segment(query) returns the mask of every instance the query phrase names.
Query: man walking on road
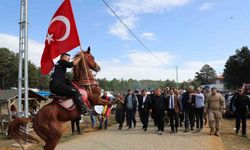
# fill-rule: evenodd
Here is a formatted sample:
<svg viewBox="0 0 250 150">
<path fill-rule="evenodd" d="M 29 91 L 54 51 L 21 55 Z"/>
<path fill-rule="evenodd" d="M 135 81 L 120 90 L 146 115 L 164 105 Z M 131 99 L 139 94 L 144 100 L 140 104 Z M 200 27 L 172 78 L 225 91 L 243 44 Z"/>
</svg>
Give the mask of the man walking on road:
<svg viewBox="0 0 250 150">
<path fill-rule="evenodd" d="M 222 118 L 222 112 L 224 109 L 225 104 L 224 103 L 225 101 L 223 96 L 219 93 L 217 93 L 217 90 L 214 86 L 211 90 L 212 94 L 208 97 L 206 104 L 206 108 L 208 112 L 208 117 L 210 130 L 209 135 L 211 135 L 213 134 L 217 136 L 220 136 L 219 132 L 220 126 L 220 121 Z"/>
<path fill-rule="evenodd" d="M 190 128 L 191 125 L 191 130 L 193 130 L 194 126 L 194 117 L 195 113 L 194 111 L 195 107 L 194 109 L 194 104 L 195 98 L 193 94 L 194 90 L 194 87 L 193 86 L 189 86 L 187 92 L 184 93 L 182 97 L 182 104 L 184 112 L 185 122 L 185 132 L 188 132 Z"/>
<path fill-rule="evenodd" d="M 125 102 L 124 100 L 125 104 L 126 114 L 126 119 L 129 127 L 127 128 L 130 129 L 132 128 L 132 120 L 134 123 L 134 129 L 136 126 L 136 121 L 135 116 L 136 112 L 137 102 L 138 101 L 136 96 L 134 95 L 130 89 L 128 89 L 128 93 L 125 98 Z"/>
<path fill-rule="evenodd" d="M 250 105 L 250 101 L 249 97 L 243 94 L 244 93 L 243 89 L 239 89 L 238 91 L 238 95 L 237 95 L 233 104 L 235 106 L 236 110 L 235 109 L 236 123 L 236 133 L 237 135 L 240 129 L 240 124 L 242 121 L 242 135 L 243 137 L 247 137 L 246 133 L 246 129 L 247 125 L 246 126 L 247 115 L 249 110 L 248 109 Z"/>
<path fill-rule="evenodd" d="M 123 126 L 123 124 L 125 117 L 125 111 L 124 100 L 123 95 L 122 95 L 119 93 L 118 92 L 115 100 L 116 105 L 117 103 L 116 108 L 115 118 L 117 122 L 118 124 L 119 122 L 119 128 L 117 129 L 121 130 Z"/>
<path fill-rule="evenodd" d="M 164 120 L 166 105 L 166 100 L 165 95 L 164 97 L 161 93 L 161 91 L 159 88 L 155 90 L 155 94 L 152 98 L 152 111 L 153 111 L 155 116 L 154 119 L 156 119 L 158 131 L 158 134 L 162 135 L 164 131 Z"/>
<path fill-rule="evenodd" d="M 167 103 L 168 111 L 170 119 L 171 133 L 177 133 L 178 131 L 179 121 L 180 105 L 180 101 L 179 101 L 177 93 L 175 95 L 173 89 L 170 90 L 170 94 L 167 98 Z"/>
<path fill-rule="evenodd" d="M 142 90 L 141 93 L 142 94 L 139 98 L 138 96 L 138 101 L 139 105 L 138 106 L 139 116 L 141 121 L 143 125 L 142 129 L 145 131 L 147 131 L 148 124 L 149 114 L 150 109 L 151 105 L 151 97 L 147 95 L 147 91 L 146 90 Z"/>
<path fill-rule="evenodd" d="M 201 89 L 199 86 L 196 91 L 196 94 L 194 94 L 195 96 L 195 106 L 196 122 L 196 128 L 198 132 L 202 130 L 203 128 L 203 123 L 204 115 L 203 117 L 204 113 L 204 108 L 205 98 L 203 93 L 201 93 Z"/>
</svg>

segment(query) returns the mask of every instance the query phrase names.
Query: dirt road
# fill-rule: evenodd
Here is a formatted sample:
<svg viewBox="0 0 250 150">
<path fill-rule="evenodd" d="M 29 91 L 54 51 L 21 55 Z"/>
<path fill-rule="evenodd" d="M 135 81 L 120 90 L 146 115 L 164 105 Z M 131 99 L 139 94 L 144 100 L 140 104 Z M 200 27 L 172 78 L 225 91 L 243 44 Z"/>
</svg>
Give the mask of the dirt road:
<svg viewBox="0 0 250 150">
<path fill-rule="evenodd" d="M 128 131 L 125 127 L 121 130 L 118 130 L 116 125 L 110 127 L 106 130 L 100 130 L 95 132 L 87 133 L 83 135 L 78 135 L 78 137 L 68 142 L 62 143 L 57 146 L 56 150 L 91 150 L 89 149 L 98 150 L 164 150 L 168 149 L 175 150 L 184 150 L 182 149 L 189 150 L 223 150 L 224 148 L 220 137 L 212 136 L 208 136 L 208 127 L 205 127 L 203 131 L 199 133 L 194 132 L 184 133 L 182 127 L 177 134 L 169 134 L 170 128 L 168 127 L 165 128 L 165 133 L 162 135 L 158 135 L 155 130 L 155 126 L 154 128 L 151 124 L 147 132 L 141 131 L 141 124 L 137 123 L 140 124 L 135 128 Z"/>
</svg>

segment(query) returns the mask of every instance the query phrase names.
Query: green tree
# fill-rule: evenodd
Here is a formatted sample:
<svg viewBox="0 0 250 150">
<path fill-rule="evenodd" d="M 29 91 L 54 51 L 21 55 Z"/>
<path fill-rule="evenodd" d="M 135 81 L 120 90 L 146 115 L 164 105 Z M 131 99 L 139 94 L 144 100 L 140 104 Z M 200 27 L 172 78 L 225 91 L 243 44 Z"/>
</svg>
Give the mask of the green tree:
<svg viewBox="0 0 250 150">
<path fill-rule="evenodd" d="M 230 56 L 225 65 L 224 74 L 224 79 L 227 87 L 233 89 L 242 86 L 243 83 L 250 83 L 250 51 L 247 46 L 245 46 L 240 49 L 237 49 L 235 55 Z"/>
<path fill-rule="evenodd" d="M 166 80 L 163 85 L 162 87 L 165 87 L 163 88 L 167 87 L 176 88 L 176 83 L 173 79 L 172 81 L 170 80 Z"/>
<path fill-rule="evenodd" d="M 206 64 L 201 68 L 200 72 L 196 72 L 195 80 L 201 84 L 210 84 L 215 82 L 216 77 L 216 73 L 214 69 L 207 64 Z"/>
<path fill-rule="evenodd" d="M 188 89 L 189 86 L 194 86 L 195 89 L 201 85 L 195 80 L 188 79 L 187 81 L 184 81 L 180 83 L 180 88 L 183 89 Z"/>
<path fill-rule="evenodd" d="M 0 88 L 3 89 L 8 89 L 11 87 L 17 87 L 18 85 L 18 75 L 19 59 L 19 55 L 13 52 L 6 48 L 0 48 L 0 54 L 1 52 L 0 59 L 0 81 L 1 85 Z M 34 87 L 38 87 L 39 83 L 39 72 L 36 66 L 29 61 L 28 63 L 29 81 L 29 87 L 36 88 Z M 24 73 L 24 67 L 23 69 L 23 75 Z"/>
<path fill-rule="evenodd" d="M 39 85 L 39 71 L 37 67 L 29 61 L 28 64 L 28 75 L 29 87 L 32 88 L 37 88 Z"/>
<path fill-rule="evenodd" d="M 48 90 L 49 89 L 50 75 L 45 75 L 41 74 L 40 69 L 41 68 L 38 68 L 39 72 L 38 71 L 39 76 L 38 74 L 39 78 L 39 85 L 38 86 L 40 90 Z"/>
<path fill-rule="evenodd" d="M 3 89 L 7 89 L 13 86 L 16 86 L 17 84 L 18 66 L 18 56 L 14 53 L 9 50 L 10 49 L 4 48 L 0 48 L 0 54 L 1 52 L 0 59 L 0 84 L 1 84 L 0 88 Z"/>
</svg>

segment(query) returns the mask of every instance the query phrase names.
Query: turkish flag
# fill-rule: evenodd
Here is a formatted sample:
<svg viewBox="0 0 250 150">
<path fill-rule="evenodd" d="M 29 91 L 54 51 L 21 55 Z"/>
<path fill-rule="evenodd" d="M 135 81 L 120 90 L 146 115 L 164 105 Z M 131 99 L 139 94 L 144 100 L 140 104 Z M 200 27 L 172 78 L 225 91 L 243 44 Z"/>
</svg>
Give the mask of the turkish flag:
<svg viewBox="0 0 250 150">
<path fill-rule="evenodd" d="M 41 62 L 41 73 L 43 74 L 47 74 L 51 71 L 54 66 L 53 59 L 57 57 L 63 53 L 67 52 L 80 45 L 80 41 L 78 35 L 76 26 L 70 1 L 71 0 L 64 0 L 64 1 L 58 9 L 54 15 L 49 25 L 49 26 L 45 42 L 45 47 L 42 55 Z"/>
</svg>

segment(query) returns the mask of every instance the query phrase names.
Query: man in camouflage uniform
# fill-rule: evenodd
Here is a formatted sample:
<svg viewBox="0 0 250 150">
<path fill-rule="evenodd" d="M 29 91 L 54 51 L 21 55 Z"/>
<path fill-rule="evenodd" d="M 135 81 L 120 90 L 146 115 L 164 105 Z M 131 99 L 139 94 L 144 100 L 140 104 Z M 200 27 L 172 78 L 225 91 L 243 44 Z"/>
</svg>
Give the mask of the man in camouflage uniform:
<svg viewBox="0 0 250 150">
<path fill-rule="evenodd" d="M 205 106 L 208 112 L 208 117 L 210 130 L 209 135 L 211 135 L 213 134 L 217 136 L 220 136 L 219 131 L 219 125 L 220 121 L 222 118 L 222 112 L 224 109 L 225 104 L 225 100 L 223 96 L 219 93 L 217 93 L 217 89 L 215 87 L 211 89 L 211 94 L 207 99 L 206 104 Z"/>
</svg>

